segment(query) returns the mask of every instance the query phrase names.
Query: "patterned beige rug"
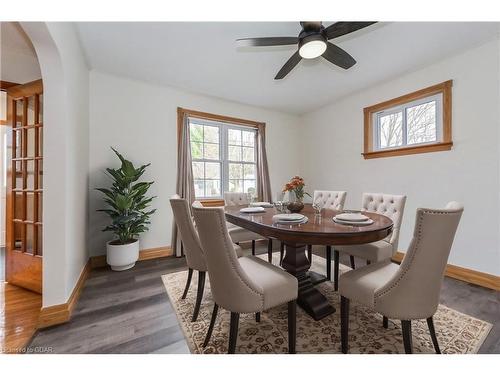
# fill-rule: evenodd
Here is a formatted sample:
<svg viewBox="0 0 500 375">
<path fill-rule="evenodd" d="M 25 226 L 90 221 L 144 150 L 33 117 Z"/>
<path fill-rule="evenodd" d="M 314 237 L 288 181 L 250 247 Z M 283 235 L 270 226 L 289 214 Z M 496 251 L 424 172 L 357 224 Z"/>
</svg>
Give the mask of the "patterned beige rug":
<svg viewBox="0 0 500 375">
<path fill-rule="evenodd" d="M 205 349 L 202 346 L 210 320 L 213 304 L 209 280 L 207 279 L 204 296 L 197 322 L 191 322 L 196 297 L 197 277 L 193 278 L 187 298 L 183 301 L 181 298 L 187 277 L 187 270 L 162 276 L 165 287 L 173 305 L 189 346 L 192 353 L 227 353 L 230 313 L 220 308 L 210 343 Z M 382 317 L 361 305 L 351 302 L 350 327 L 350 353 L 404 353 L 400 322 L 390 320 L 388 329 L 382 328 Z M 262 313 L 261 322 L 256 324 L 254 314 L 241 314 L 236 353 L 287 353 L 287 310 L 286 305 Z M 476 353 L 479 349 L 492 327 L 490 323 L 475 318 L 444 306 L 440 305 L 434 319 L 438 339 L 442 353 Z M 331 282 L 325 282 L 317 286 L 336 309 L 335 313 L 319 321 L 315 321 L 301 309 L 297 307 L 297 353 L 340 353 L 340 344 L 339 297 Z M 412 322 L 414 353 L 434 353 L 426 322 L 422 320 Z M 325 261 L 322 257 L 314 256 L 312 269 L 323 274 L 325 269 Z M 351 269 L 341 265 L 341 273 Z M 277 264 L 279 259 L 275 258 L 272 263 Z"/>
</svg>

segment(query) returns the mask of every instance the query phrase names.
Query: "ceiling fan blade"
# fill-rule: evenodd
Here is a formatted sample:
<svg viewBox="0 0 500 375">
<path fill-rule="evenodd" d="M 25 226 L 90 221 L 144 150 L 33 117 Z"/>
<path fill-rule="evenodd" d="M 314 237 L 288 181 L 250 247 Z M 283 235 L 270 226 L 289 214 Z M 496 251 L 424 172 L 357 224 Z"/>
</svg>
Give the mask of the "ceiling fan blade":
<svg viewBox="0 0 500 375">
<path fill-rule="evenodd" d="M 299 51 L 296 51 L 284 65 L 274 78 L 275 80 L 279 80 L 283 78 L 299 63 L 302 58 L 299 53 Z"/>
<path fill-rule="evenodd" d="M 326 34 L 328 39 L 336 38 L 343 35 L 348 34 L 376 23 L 377 22 L 336 22 L 325 29 Z"/>
<path fill-rule="evenodd" d="M 349 69 L 351 67 L 356 64 L 356 60 L 350 55 L 345 51 L 339 47 L 329 42 L 328 41 L 326 50 L 322 55 L 325 59 L 334 64 L 345 69 Z"/>
<path fill-rule="evenodd" d="M 298 44 L 298 37 L 265 37 L 261 38 L 247 38 L 237 39 L 238 46 L 245 47 L 251 47 L 270 46 L 291 45 Z"/>
</svg>

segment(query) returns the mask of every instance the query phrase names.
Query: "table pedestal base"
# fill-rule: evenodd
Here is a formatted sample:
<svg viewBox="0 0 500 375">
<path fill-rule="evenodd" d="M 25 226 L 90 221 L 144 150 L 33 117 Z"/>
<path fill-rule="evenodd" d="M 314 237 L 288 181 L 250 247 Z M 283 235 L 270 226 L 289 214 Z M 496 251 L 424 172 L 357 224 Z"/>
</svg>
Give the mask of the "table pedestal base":
<svg viewBox="0 0 500 375">
<path fill-rule="evenodd" d="M 335 309 L 328 301 L 313 285 L 323 281 L 321 276 L 314 272 L 307 272 L 310 267 L 310 263 L 306 255 L 306 246 L 301 244 L 297 244 L 285 242 L 286 252 L 281 266 L 288 272 L 293 275 L 298 279 L 298 295 L 297 304 L 316 320 L 319 320 L 335 312 Z M 316 275 L 320 276 L 319 279 Z"/>
</svg>

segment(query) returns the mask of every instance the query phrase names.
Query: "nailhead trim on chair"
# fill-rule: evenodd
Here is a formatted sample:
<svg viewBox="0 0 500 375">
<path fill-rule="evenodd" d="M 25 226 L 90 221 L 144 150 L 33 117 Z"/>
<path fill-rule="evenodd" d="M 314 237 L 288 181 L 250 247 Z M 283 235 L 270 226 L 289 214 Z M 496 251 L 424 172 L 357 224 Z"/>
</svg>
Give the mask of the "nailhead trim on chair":
<svg viewBox="0 0 500 375">
<path fill-rule="evenodd" d="M 261 298 L 261 310 L 259 311 L 263 311 L 264 307 L 264 294 L 259 291 L 255 290 L 252 286 L 247 283 L 247 281 L 242 279 L 237 271 L 237 268 L 233 261 L 232 257 L 231 259 L 230 257 L 231 265 L 237 276 L 243 284 L 247 286 L 251 292 L 255 294 Z M 221 221 L 219 215 L 218 217 L 220 234 L 224 237 L 226 237 L 227 231 L 224 231 L 224 226 L 225 222 Z M 202 214 L 206 214 L 207 212 L 202 211 Z"/>
<path fill-rule="evenodd" d="M 396 281 L 395 279 L 390 286 L 387 286 L 381 290 L 374 293 L 374 306 L 376 309 L 377 303 L 377 299 L 389 293 L 393 289 L 398 286 L 406 274 L 410 269 L 416 255 L 419 250 L 419 246 L 421 241 L 422 229 L 422 223 L 424 214 L 434 214 L 445 215 L 456 214 L 456 212 L 448 212 L 438 211 L 425 209 L 419 211 L 417 232 L 418 236 L 415 245 L 414 244 L 415 251 L 413 251 L 410 258 L 405 263 L 405 268 Z M 425 317 L 419 316 L 413 316 L 409 317 L 404 317 L 409 320 L 413 319 L 421 319 L 428 318 L 426 315 Z M 405 257 L 406 260 L 406 254 Z"/>
</svg>

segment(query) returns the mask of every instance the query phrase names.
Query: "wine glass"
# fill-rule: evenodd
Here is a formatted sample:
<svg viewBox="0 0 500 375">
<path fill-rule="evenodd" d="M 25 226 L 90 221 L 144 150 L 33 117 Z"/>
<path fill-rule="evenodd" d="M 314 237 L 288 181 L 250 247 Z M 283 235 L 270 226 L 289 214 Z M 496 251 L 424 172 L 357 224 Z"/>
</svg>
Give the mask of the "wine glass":
<svg viewBox="0 0 500 375">
<path fill-rule="evenodd" d="M 318 198 L 313 202 L 312 206 L 314 210 L 316 216 L 321 216 L 321 213 L 324 206 L 324 203 L 322 199 L 320 198 Z"/>
</svg>

